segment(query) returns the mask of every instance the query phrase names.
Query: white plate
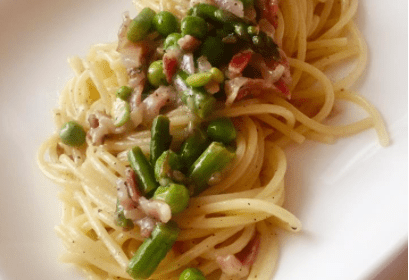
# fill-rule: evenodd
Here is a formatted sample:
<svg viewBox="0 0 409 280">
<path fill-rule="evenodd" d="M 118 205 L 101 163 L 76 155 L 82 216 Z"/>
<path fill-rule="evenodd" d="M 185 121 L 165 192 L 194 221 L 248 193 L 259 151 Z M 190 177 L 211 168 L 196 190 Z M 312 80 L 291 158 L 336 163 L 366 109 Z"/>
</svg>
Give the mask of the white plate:
<svg viewBox="0 0 409 280">
<path fill-rule="evenodd" d="M 369 131 L 331 146 L 310 143 L 291 150 L 289 154 L 287 205 L 303 222 L 305 228 L 301 234 L 283 237 L 280 259 L 275 279 L 368 279 L 388 259 L 407 243 L 407 137 L 408 133 L 407 112 L 407 0 L 396 0 L 392 5 L 380 0 L 360 0 L 359 25 L 367 39 L 370 50 L 370 64 L 359 90 L 383 113 L 393 144 L 387 148 L 380 148 L 374 131 Z M 50 109 L 56 106 L 58 93 L 71 74 L 66 61 L 66 57 L 77 54 L 84 56 L 91 44 L 115 40 L 123 11 L 128 10 L 135 14 L 130 1 L 74 0 L 66 1 L 58 0 L 1 0 L 0 5 L 0 116 L 1 120 L 0 149 L 1 168 L 0 209 L 0 279 L 53 279 L 66 280 L 81 279 L 80 274 L 70 267 L 59 263 L 57 259 L 63 248 L 52 228 L 59 223 L 60 212 L 57 194 L 59 190 L 41 174 L 35 162 L 37 148 L 54 130 Z"/>
</svg>

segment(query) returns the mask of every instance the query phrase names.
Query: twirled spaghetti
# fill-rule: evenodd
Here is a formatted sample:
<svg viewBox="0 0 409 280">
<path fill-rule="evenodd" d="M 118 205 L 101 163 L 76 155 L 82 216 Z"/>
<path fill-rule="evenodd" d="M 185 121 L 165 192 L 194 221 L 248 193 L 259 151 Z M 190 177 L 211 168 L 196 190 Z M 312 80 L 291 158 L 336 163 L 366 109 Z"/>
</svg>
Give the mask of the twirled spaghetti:
<svg viewBox="0 0 409 280">
<path fill-rule="evenodd" d="M 176 249 L 171 250 L 150 279 L 176 279 L 184 267 L 197 267 L 210 279 L 217 279 L 220 275 L 220 268 L 216 260 L 218 256 L 238 253 L 249 244 L 257 233 L 260 242 L 257 257 L 250 270 L 247 279 L 270 279 L 278 256 L 278 246 L 275 231 L 278 226 L 294 233 L 301 229 L 301 221 L 282 207 L 284 200 L 284 179 L 286 168 L 286 158 L 283 148 L 290 142 L 301 144 L 308 139 L 332 144 L 337 138 L 349 136 L 374 127 L 383 146 L 388 145 L 388 137 L 379 114 L 371 104 L 350 89 L 364 71 L 367 59 L 366 45 L 353 20 L 359 0 L 282 0 L 279 4 L 278 16 L 274 36 L 275 41 L 287 55 L 292 77 L 291 99 L 270 92 L 237 102 L 217 110 L 208 118 L 227 117 L 232 119 L 238 131 L 236 143 L 236 159 L 222 181 L 212 186 L 196 197 L 191 198 L 188 209 L 174 218 L 181 229 Z M 138 228 L 126 232 L 113 221 L 117 198 L 116 185 L 118 178 L 124 178 L 128 164 L 126 152 L 134 146 L 139 146 L 145 154 L 149 153 L 150 135 L 149 129 L 139 127 L 118 137 L 107 138 L 103 145 L 94 145 L 88 138 L 87 145 L 76 148 L 62 144 L 59 136 L 56 132 L 39 148 L 38 161 L 41 169 L 52 181 L 64 187 L 60 197 L 63 203 L 63 218 L 56 231 L 68 249 L 61 260 L 78 265 L 92 279 L 133 279 L 125 272 L 130 258 L 143 241 Z M 69 62 L 75 74 L 61 93 L 59 107 L 53 112 L 57 129 L 67 122 L 73 119 L 86 129 L 90 130 L 89 115 L 99 111 L 111 112 L 117 88 L 128 84 L 129 77 L 117 49 L 117 43 L 93 45 L 86 58 L 72 57 Z M 339 100 L 351 102 L 366 110 L 369 116 L 348 125 L 330 126 L 324 123 Z M 179 143 L 186 137 L 186 128 L 192 118 L 185 105 L 167 113 L 174 142 Z M 157 10 L 168 10 L 181 17 L 187 12 L 190 4 L 188 0 L 144 1 L 135 2 L 137 10 L 147 6 Z M 347 60 L 353 60 L 355 66 L 342 78 L 330 80 L 326 71 L 329 67 L 340 66 Z"/>
</svg>

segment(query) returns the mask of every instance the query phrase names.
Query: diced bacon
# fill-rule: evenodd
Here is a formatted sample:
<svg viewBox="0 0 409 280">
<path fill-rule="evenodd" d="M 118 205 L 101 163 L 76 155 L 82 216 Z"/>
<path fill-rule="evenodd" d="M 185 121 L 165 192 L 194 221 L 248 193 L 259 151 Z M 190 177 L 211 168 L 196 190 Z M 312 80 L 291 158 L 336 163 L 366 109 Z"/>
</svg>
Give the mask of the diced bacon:
<svg viewBox="0 0 409 280">
<path fill-rule="evenodd" d="M 144 218 L 146 216 L 144 212 L 139 209 L 134 207 L 135 208 L 127 209 L 129 210 L 124 210 L 124 215 L 126 219 L 131 219 L 133 221 L 137 221 Z"/>
<path fill-rule="evenodd" d="M 259 54 L 255 54 L 251 62 L 251 66 L 256 69 L 261 73 L 263 79 L 267 82 L 273 84 L 280 79 L 283 74 L 286 70 L 285 66 L 272 59 L 266 61 L 264 57 L 263 57 Z"/>
<path fill-rule="evenodd" d="M 257 13 L 253 5 L 250 5 L 244 9 L 244 18 L 250 21 L 251 22 L 255 23 L 257 15 Z"/>
<path fill-rule="evenodd" d="M 251 266 L 255 261 L 257 257 L 259 251 L 260 241 L 259 235 L 256 235 L 247 245 L 242 251 L 236 254 L 236 256 L 244 266 Z"/>
<path fill-rule="evenodd" d="M 225 83 L 225 91 L 227 98 L 226 105 L 231 105 L 235 101 L 239 101 L 248 96 L 257 96 L 264 92 L 273 91 L 277 93 L 282 94 L 287 98 L 290 98 L 290 92 L 288 87 L 281 79 L 274 84 L 269 83 L 263 79 L 254 79 L 243 77 L 239 77 L 234 79 L 230 80 Z"/>
<path fill-rule="evenodd" d="M 193 36 L 189 35 L 186 35 L 184 36 L 178 40 L 178 44 L 183 51 L 188 52 L 193 52 L 201 45 L 201 41 Z"/>
<path fill-rule="evenodd" d="M 159 115 L 161 108 L 169 104 L 176 104 L 177 100 L 177 92 L 173 86 L 161 86 L 152 93 L 143 101 L 141 105 L 144 109 L 143 116 L 143 123 L 147 125 L 151 123 L 156 116 Z"/>
<path fill-rule="evenodd" d="M 236 100 L 238 101 L 244 98 L 249 95 L 251 95 L 255 96 L 260 95 L 263 91 L 268 90 L 274 90 L 275 88 L 274 86 L 268 83 L 263 79 L 248 79 L 244 85 L 240 88 L 237 94 Z"/>
<path fill-rule="evenodd" d="M 233 79 L 226 82 L 225 85 L 225 91 L 227 98 L 226 105 L 231 105 L 234 101 L 238 101 L 249 95 L 257 96 L 266 90 L 271 90 L 275 89 L 274 85 L 268 83 L 263 79 L 254 79 L 243 77 L 238 77 Z"/>
<path fill-rule="evenodd" d="M 213 94 L 214 94 L 220 91 L 220 84 L 218 82 L 214 81 L 210 81 L 209 83 L 204 86 L 205 89 L 208 93 Z"/>
<path fill-rule="evenodd" d="M 125 132 L 129 127 L 126 125 L 119 127 L 115 127 L 112 118 L 104 112 L 99 111 L 87 117 L 90 124 L 90 129 L 87 134 L 87 136 L 91 141 L 93 145 L 101 145 L 104 140 L 106 135 L 111 134 L 119 134 Z M 99 125 L 95 128 L 96 123 Z"/>
<path fill-rule="evenodd" d="M 292 79 L 290 69 L 290 65 L 287 57 L 285 53 L 282 49 L 279 49 L 280 55 L 280 61 L 279 59 L 278 63 L 282 64 L 285 68 L 282 78 L 284 82 L 288 85 L 289 85 L 292 83 Z"/>
<path fill-rule="evenodd" d="M 172 216 L 171 214 L 171 210 L 168 204 L 163 201 L 159 200 L 152 200 L 154 199 L 149 200 L 142 196 L 139 200 L 139 206 L 142 211 L 148 216 L 152 217 L 164 223 L 166 223 L 170 220 Z"/>
<path fill-rule="evenodd" d="M 127 31 L 131 22 L 131 19 L 129 15 L 129 12 L 125 12 L 123 15 L 123 19 L 122 23 L 118 32 L 118 49 L 122 49 L 124 44 L 127 44 Z"/>
<path fill-rule="evenodd" d="M 238 0 L 214 0 L 215 4 L 219 7 L 232 13 L 241 18 L 245 17 L 244 16 L 244 9 L 243 2 L 242 2 Z"/>
<path fill-rule="evenodd" d="M 242 73 L 249 63 L 253 55 L 253 51 L 249 49 L 250 50 L 245 50 L 235 54 L 229 63 L 227 76 L 231 79 L 233 79 L 242 75 Z"/>
<path fill-rule="evenodd" d="M 171 83 L 173 77 L 177 70 L 178 66 L 178 62 L 179 58 L 181 55 L 180 51 L 176 49 L 172 49 L 172 50 L 166 52 L 163 57 L 163 63 L 164 73 L 166 77 L 167 83 Z"/>
<path fill-rule="evenodd" d="M 126 185 L 126 181 L 120 178 L 121 179 L 118 179 L 116 183 L 117 193 L 117 197 L 120 205 L 122 205 L 123 209 L 126 210 L 130 210 L 134 208 L 135 208 L 136 203 L 129 197 L 128 190 Z"/>
<path fill-rule="evenodd" d="M 264 18 L 259 21 L 258 25 L 261 31 L 265 33 L 273 39 L 274 39 L 275 32 L 275 28 L 269 21 Z"/>
<path fill-rule="evenodd" d="M 127 71 L 129 78 L 128 85 L 133 88 L 135 89 L 140 86 L 144 86 L 146 78 L 146 75 L 142 69 L 142 67 L 135 67 L 133 68 L 128 68 Z"/>
<path fill-rule="evenodd" d="M 275 83 L 274 82 L 275 87 L 288 98 L 292 97 L 288 86 L 284 81 L 282 78 Z"/>
<path fill-rule="evenodd" d="M 123 38 L 119 38 L 118 43 L 117 51 L 121 54 L 121 58 L 122 62 L 126 69 L 127 69 L 128 73 L 134 69 L 138 69 L 144 64 L 147 54 L 149 50 L 149 47 L 147 43 L 142 41 L 143 42 L 134 43 L 128 40 L 126 36 Z"/>
<path fill-rule="evenodd" d="M 250 272 L 250 268 L 254 263 L 257 257 L 259 249 L 260 243 L 260 239 L 257 234 L 246 246 L 243 250 L 235 255 L 217 256 L 216 260 L 223 273 L 228 276 L 234 276 L 232 277 L 242 278 L 248 276 L 249 272 Z"/>
<path fill-rule="evenodd" d="M 88 118 L 88 122 L 89 122 L 91 128 L 97 128 L 99 126 L 99 122 L 97 116 L 96 118 L 95 114 L 90 114 Z"/>
<path fill-rule="evenodd" d="M 127 198 L 124 200 L 120 201 L 120 204 L 123 206 L 124 210 L 128 211 L 134 209 L 135 207 L 135 203 L 132 199 L 128 198 Z"/>
<path fill-rule="evenodd" d="M 207 72 L 211 70 L 212 66 L 208 60 L 206 56 L 200 56 L 197 60 L 198 68 L 199 72 Z"/>
<path fill-rule="evenodd" d="M 123 17 L 123 22 L 119 30 L 118 35 L 118 42 L 117 51 L 121 54 L 121 58 L 122 62 L 126 69 L 129 77 L 129 81 L 128 85 L 133 88 L 135 88 L 140 85 L 144 85 L 146 75 L 144 71 L 144 65 L 146 64 L 146 60 L 149 56 L 152 51 L 157 48 L 155 46 L 159 43 L 155 43 L 150 39 L 134 43 L 127 39 L 127 33 L 131 20 L 128 13 L 125 13 Z"/>
<path fill-rule="evenodd" d="M 147 216 L 143 218 L 136 221 L 134 222 L 139 226 L 140 230 L 140 235 L 143 237 L 148 238 L 153 230 L 156 224 L 156 221 L 152 218 Z"/>
<path fill-rule="evenodd" d="M 229 255 L 225 256 L 217 256 L 216 260 L 223 273 L 224 274 L 230 276 L 235 276 L 239 278 L 241 278 L 246 277 L 249 273 L 249 266 L 245 266 L 233 255 Z"/>
<path fill-rule="evenodd" d="M 189 86 L 186 85 L 184 81 L 184 80 L 179 77 L 176 77 L 174 80 L 174 85 L 177 91 L 180 92 L 188 91 L 190 90 Z"/>
<path fill-rule="evenodd" d="M 281 64 L 279 64 L 273 69 L 267 67 L 263 67 L 266 65 L 264 63 L 262 64 L 263 68 L 261 69 L 263 77 L 266 81 L 273 84 L 280 80 L 283 75 L 285 71 L 285 67 Z"/>
<path fill-rule="evenodd" d="M 291 98 L 291 94 L 289 90 L 289 86 L 292 81 L 290 70 L 290 66 L 287 58 L 284 52 L 280 49 L 280 60 L 276 61 L 273 59 L 266 59 L 258 54 L 253 56 L 253 58 L 251 62 L 251 66 L 259 70 L 264 80 L 269 84 L 274 85 L 273 88 L 284 97 L 289 99 Z"/>
<path fill-rule="evenodd" d="M 141 194 L 138 187 L 138 183 L 136 179 L 136 174 L 132 168 L 126 168 L 125 172 L 126 178 L 126 184 L 128 188 L 128 192 L 130 196 L 133 201 L 138 202 L 138 201 L 141 196 Z"/>
<path fill-rule="evenodd" d="M 212 0 L 190 0 L 190 7 L 193 7 L 198 4 L 201 3 L 212 5 L 216 5 L 214 1 Z"/>
<path fill-rule="evenodd" d="M 256 3 L 257 7 L 261 10 L 261 17 L 266 19 L 275 27 L 273 28 L 277 28 L 278 24 L 278 12 L 279 8 L 278 3 L 279 5 L 279 0 L 258 0 Z"/>
<path fill-rule="evenodd" d="M 225 82 L 225 86 L 224 87 L 227 99 L 226 100 L 226 105 L 229 106 L 236 100 L 237 96 L 238 93 L 241 87 L 246 83 L 249 78 L 242 77 L 239 77 L 232 79 Z"/>
<path fill-rule="evenodd" d="M 196 71 L 195 65 L 194 62 L 194 57 L 192 53 L 187 53 L 183 55 L 182 60 L 180 67 L 180 68 L 186 72 L 191 75 L 195 73 Z"/>
</svg>

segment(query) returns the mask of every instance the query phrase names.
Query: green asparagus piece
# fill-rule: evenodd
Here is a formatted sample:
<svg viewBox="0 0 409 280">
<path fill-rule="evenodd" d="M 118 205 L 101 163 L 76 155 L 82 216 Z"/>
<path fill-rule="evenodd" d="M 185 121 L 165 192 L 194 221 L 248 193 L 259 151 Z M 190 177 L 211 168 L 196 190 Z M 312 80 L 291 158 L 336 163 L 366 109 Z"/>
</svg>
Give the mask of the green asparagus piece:
<svg viewBox="0 0 409 280">
<path fill-rule="evenodd" d="M 235 158 L 235 153 L 229 151 L 222 143 L 216 142 L 212 142 L 209 146 L 193 164 L 190 169 L 189 174 L 189 178 L 191 179 L 195 186 L 193 195 L 197 195 L 206 189 L 209 184 L 209 180 L 218 173 L 222 172 L 225 167 Z"/>
<path fill-rule="evenodd" d="M 210 71 L 210 72 L 212 75 L 212 79 L 217 82 L 220 83 L 224 82 L 224 75 L 222 71 L 215 67 L 212 67 Z"/>
<path fill-rule="evenodd" d="M 179 171 L 183 169 L 183 164 L 182 160 L 180 156 L 174 152 L 169 150 L 163 153 L 157 160 L 155 164 L 154 170 L 156 179 L 160 185 L 166 185 L 173 181 L 179 181 L 179 178 L 175 178 L 173 171 Z"/>
<path fill-rule="evenodd" d="M 174 222 L 171 221 L 166 224 L 158 223 L 151 234 L 151 236 L 145 240 L 135 253 L 128 265 L 127 272 L 133 279 L 146 279 L 150 277 L 164 258 L 173 245 L 177 238 L 180 230 Z"/>
<path fill-rule="evenodd" d="M 228 118 L 219 118 L 210 122 L 207 128 L 207 135 L 215 141 L 222 142 L 225 144 L 227 144 L 236 139 L 236 134 L 237 136 L 236 130 L 232 121 Z"/>
<path fill-rule="evenodd" d="M 196 73 L 191 75 L 186 79 L 186 83 L 190 86 L 195 87 L 200 87 L 204 86 L 209 83 L 212 79 L 212 74 L 209 72 L 199 72 L 201 73 Z"/>
<path fill-rule="evenodd" d="M 180 93 L 180 98 L 188 107 L 193 113 L 197 115 L 201 118 L 204 119 L 210 115 L 213 111 L 216 101 L 215 97 L 207 93 L 205 89 L 201 87 L 194 88 L 189 86 L 186 82 L 188 76 L 184 71 L 179 71 L 176 76 L 179 81 L 185 84 L 185 85 L 188 90 Z"/>
<path fill-rule="evenodd" d="M 113 105 L 113 110 L 114 124 L 117 128 L 123 125 L 130 120 L 130 114 L 131 110 L 129 102 L 117 97 Z"/>
<path fill-rule="evenodd" d="M 172 137 L 169 132 L 170 122 L 168 117 L 163 115 L 158 115 L 153 121 L 151 129 L 150 153 L 150 161 L 153 167 L 155 165 L 156 161 L 163 152 L 169 149 L 172 139 Z"/>
<path fill-rule="evenodd" d="M 135 172 L 137 176 L 138 184 L 140 190 L 145 196 L 150 197 L 152 196 L 154 192 L 157 188 L 159 186 L 155 179 L 154 171 L 152 167 L 139 146 L 135 146 L 133 149 L 128 152 L 128 160 L 131 166 Z"/>
<path fill-rule="evenodd" d="M 207 135 L 201 130 L 200 129 L 196 129 L 192 135 L 188 138 L 185 141 L 182 145 L 180 149 L 180 155 L 182 160 L 188 168 L 189 168 L 202 153 L 207 147 L 209 143 Z"/>
<path fill-rule="evenodd" d="M 128 40 L 135 42 L 142 40 L 149 34 L 153 21 L 153 19 L 156 14 L 153 10 L 147 7 L 143 9 L 142 10 L 131 22 L 128 29 L 127 36 Z"/>
<path fill-rule="evenodd" d="M 213 111 L 215 106 L 216 100 L 212 95 L 208 93 L 202 88 L 194 88 L 192 90 L 194 97 L 194 104 L 196 113 L 200 118 L 204 119 L 208 117 Z"/>
</svg>

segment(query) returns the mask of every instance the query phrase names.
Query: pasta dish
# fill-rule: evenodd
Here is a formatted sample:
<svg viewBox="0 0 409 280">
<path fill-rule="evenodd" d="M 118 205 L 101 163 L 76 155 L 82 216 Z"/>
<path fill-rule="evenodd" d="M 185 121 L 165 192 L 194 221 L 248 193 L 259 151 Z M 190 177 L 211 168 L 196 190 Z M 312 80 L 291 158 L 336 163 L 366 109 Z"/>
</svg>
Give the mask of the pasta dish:
<svg viewBox="0 0 409 280">
<path fill-rule="evenodd" d="M 376 130 L 381 145 L 388 146 L 389 139 L 378 111 L 352 88 L 364 71 L 367 60 L 367 47 L 354 21 L 359 0 L 141 0 L 134 3 L 136 15 L 133 19 L 125 11 L 116 42 L 93 45 L 85 58 L 75 56 L 68 59 L 75 75 L 61 92 L 58 108 L 53 111 L 57 131 L 43 143 L 38 152 L 38 163 L 43 173 L 63 189 L 59 197 L 63 205 L 63 217 L 56 229 L 66 248 L 61 261 L 77 265 L 90 279 L 272 279 L 279 253 L 277 230 L 282 229 L 291 233 L 299 232 L 302 227 L 301 221 L 283 207 L 285 197 L 286 147 L 290 144 L 303 144 L 306 140 L 329 144 L 371 128 Z M 339 112 L 336 105 L 346 101 L 367 111 L 367 117 L 337 126 L 329 125 L 327 121 Z"/>
</svg>

